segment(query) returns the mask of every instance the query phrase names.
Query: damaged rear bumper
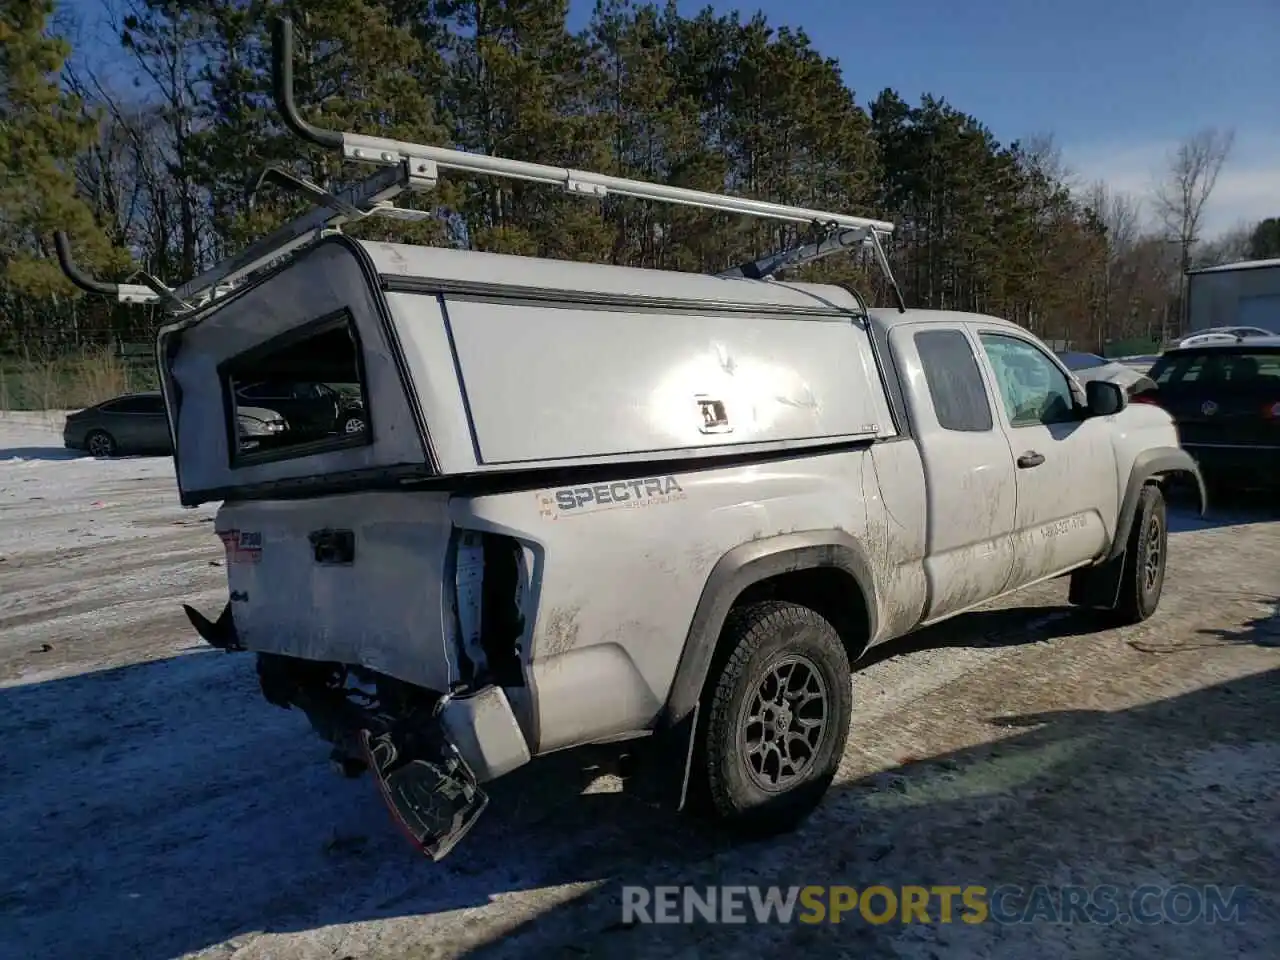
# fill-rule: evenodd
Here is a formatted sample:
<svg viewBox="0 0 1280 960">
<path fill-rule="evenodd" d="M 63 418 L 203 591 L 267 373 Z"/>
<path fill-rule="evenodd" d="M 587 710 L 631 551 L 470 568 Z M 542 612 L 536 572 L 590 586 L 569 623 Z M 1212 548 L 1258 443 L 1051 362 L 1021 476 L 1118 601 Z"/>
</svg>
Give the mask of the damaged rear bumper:
<svg viewBox="0 0 1280 960">
<path fill-rule="evenodd" d="M 373 677 L 374 693 L 347 684 L 352 677 L 367 679 L 368 671 L 346 665 L 305 660 L 271 653 L 258 653 L 258 677 L 264 697 L 276 706 L 302 709 L 317 732 L 334 747 L 333 758 L 349 776 L 369 769 L 391 814 L 416 847 L 436 860 L 443 858 L 467 834 L 489 802 L 481 785 L 528 763 L 532 756 L 504 690 L 496 685 L 438 694 L 388 678 Z M 198 634 L 213 647 L 229 652 L 243 650 L 229 603 L 215 622 L 184 604 L 184 608 Z"/>
</svg>

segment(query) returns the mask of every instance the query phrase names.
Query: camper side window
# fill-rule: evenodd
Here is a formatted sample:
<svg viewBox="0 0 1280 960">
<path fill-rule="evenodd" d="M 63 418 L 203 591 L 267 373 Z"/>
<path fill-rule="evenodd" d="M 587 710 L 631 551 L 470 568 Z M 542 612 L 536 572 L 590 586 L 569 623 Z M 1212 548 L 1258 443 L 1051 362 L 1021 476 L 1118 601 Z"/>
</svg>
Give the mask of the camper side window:
<svg viewBox="0 0 1280 960">
<path fill-rule="evenodd" d="M 231 422 L 228 427 L 236 441 L 232 446 L 232 465 L 291 458 L 369 442 L 367 399 L 359 347 L 350 313 L 343 311 L 269 341 L 228 361 L 222 369 Z"/>
</svg>

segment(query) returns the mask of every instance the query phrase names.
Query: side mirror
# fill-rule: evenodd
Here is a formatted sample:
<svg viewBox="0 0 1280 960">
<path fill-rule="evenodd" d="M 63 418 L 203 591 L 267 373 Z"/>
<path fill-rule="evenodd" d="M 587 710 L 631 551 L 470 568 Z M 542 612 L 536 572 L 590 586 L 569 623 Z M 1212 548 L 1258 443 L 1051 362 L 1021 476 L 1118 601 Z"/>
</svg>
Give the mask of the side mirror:
<svg viewBox="0 0 1280 960">
<path fill-rule="evenodd" d="M 1113 382 L 1098 380 L 1090 380 L 1085 385 L 1087 404 L 1087 408 L 1091 416 L 1108 416 L 1118 413 L 1128 405 L 1128 394 L 1123 387 Z"/>
</svg>

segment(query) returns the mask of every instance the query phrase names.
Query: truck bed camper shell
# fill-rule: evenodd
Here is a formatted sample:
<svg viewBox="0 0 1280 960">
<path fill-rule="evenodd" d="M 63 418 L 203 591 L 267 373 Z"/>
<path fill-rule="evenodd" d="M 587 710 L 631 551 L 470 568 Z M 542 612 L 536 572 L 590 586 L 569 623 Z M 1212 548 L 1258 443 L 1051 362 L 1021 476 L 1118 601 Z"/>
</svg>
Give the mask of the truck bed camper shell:
<svg viewBox="0 0 1280 960">
<path fill-rule="evenodd" d="M 860 301 L 840 288 L 720 278 L 380 243 L 355 242 L 335 236 L 313 245 L 278 270 L 198 317 L 161 334 L 162 369 L 178 441 L 177 464 L 184 501 L 201 502 L 268 485 L 394 482 L 613 463 L 737 455 L 841 444 L 883 436 L 893 429 Z M 240 455 L 232 428 L 238 385 L 258 380 L 341 383 L 361 396 L 367 430 Z"/>
</svg>

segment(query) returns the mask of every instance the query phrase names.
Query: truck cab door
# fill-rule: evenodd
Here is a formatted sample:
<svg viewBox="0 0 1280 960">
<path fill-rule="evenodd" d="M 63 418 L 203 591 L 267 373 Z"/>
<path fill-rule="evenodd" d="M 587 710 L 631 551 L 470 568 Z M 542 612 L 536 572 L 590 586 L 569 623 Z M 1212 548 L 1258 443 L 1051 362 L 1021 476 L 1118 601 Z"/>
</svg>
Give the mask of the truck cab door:
<svg viewBox="0 0 1280 960">
<path fill-rule="evenodd" d="M 925 477 L 926 548 L 923 562 L 928 594 L 924 618 L 926 623 L 972 607 L 1001 593 L 1010 575 L 1014 557 L 1015 486 L 1013 457 L 1005 434 L 999 425 L 975 353 L 977 345 L 959 322 L 953 328 L 933 323 L 895 325 L 888 336 L 895 363 L 901 376 L 912 429 L 919 446 Z"/>
<path fill-rule="evenodd" d="M 1097 558 L 1109 545 L 1119 511 L 1119 485 L 1110 417 L 1088 417 L 1075 401 L 1067 372 L 1049 353 L 1032 340 L 1006 328 L 987 328 L 971 325 L 981 344 L 994 393 L 1001 399 L 1000 417 L 1014 457 L 1017 493 L 1014 532 L 1014 563 L 1007 589 L 1015 589 L 1065 572 Z"/>
</svg>

